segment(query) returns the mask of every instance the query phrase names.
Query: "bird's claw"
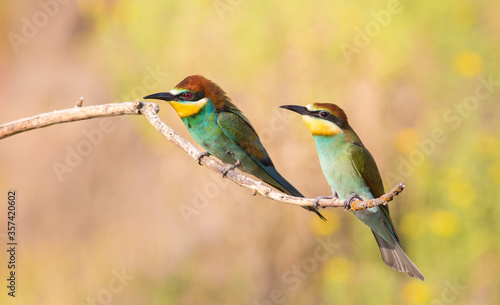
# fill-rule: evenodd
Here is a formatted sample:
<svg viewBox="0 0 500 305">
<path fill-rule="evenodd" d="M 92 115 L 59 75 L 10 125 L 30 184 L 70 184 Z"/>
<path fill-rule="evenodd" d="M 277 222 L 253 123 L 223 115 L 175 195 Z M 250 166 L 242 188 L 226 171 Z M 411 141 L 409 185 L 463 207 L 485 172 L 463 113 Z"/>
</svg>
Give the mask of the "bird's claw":
<svg viewBox="0 0 500 305">
<path fill-rule="evenodd" d="M 349 194 L 345 200 L 344 207 L 346 211 L 349 211 L 351 209 L 351 205 L 357 200 L 362 200 L 362 198 L 355 193 L 351 193 L 350 196 Z"/>
<path fill-rule="evenodd" d="M 232 170 L 233 170 L 241 165 L 241 163 L 238 159 L 235 164 L 228 166 L 222 171 L 222 177 L 225 178 L 228 172 Z"/>
<path fill-rule="evenodd" d="M 206 151 L 202 153 L 196 158 L 196 162 L 197 161 L 199 165 L 201 165 L 201 161 L 203 157 L 211 156 L 209 155 L 211 154 L 207 151 Z"/>
<path fill-rule="evenodd" d="M 321 207 L 319 203 L 320 200 L 323 199 L 333 199 L 333 196 L 319 196 L 314 199 L 314 206 L 317 210 L 318 209 Z M 322 208 L 324 208 L 323 206 Z"/>
</svg>

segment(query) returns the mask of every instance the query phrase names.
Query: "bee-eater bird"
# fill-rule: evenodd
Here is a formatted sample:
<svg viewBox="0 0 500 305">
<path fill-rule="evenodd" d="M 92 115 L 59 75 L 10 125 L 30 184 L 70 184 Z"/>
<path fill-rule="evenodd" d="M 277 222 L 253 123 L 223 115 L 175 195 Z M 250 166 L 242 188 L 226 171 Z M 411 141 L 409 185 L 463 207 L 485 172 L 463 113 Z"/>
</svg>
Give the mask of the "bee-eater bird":
<svg viewBox="0 0 500 305">
<path fill-rule="evenodd" d="M 215 156 L 222 161 L 228 164 L 234 164 L 224 169 L 223 176 L 230 170 L 238 167 L 243 171 L 249 173 L 285 193 L 293 196 L 304 197 L 299 191 L 278 173 L 251 123 L 233 103 L 224 91 L 213 82 L 200 75 L 187 76 L 169 92 L 158 93 L 146 96 L 145 99 L 157 99 L 166 101 L 173 107 L 188 129 L 193 138 L 210 154 Z M 315 207 L 306 208 L 316 213 L 321 219 L 326 220 Z"/>
<path fill-rule="evenodd" d="M 336 105 L 324 103 L 313 103 L 306 107 L 290 105 L 285 105 L 280 107 L 299 113 L 314 137 L 321 167 L 328 183 L 332 189 L 334 197 L 346 200 L 346 208 L 350 208 L 350 204 L 356 199 L 368 200 L 382 196 L 384 192 L 381 177 L 374 159 L 349 124 L 346 115 L 343 110 Z M 386 264 L 397 271 L 405 272 L 414 277 L 424 281 L 424 276 L 403 250 L 390 217 L 388 207 L 382 205 L 363 210 L 353 212 L 363 223 L 370 227 L 378 244 L 383 259 Z"/>
</svg>

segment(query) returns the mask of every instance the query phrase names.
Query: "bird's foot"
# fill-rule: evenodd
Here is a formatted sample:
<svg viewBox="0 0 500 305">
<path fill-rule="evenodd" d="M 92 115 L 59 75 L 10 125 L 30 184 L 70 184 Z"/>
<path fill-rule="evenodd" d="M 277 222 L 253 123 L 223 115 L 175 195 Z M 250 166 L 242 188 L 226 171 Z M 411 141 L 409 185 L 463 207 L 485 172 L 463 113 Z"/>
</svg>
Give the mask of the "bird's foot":
<svg viewBox="0 0 500 305">
<path fill-rule="evenodd" d="M 207 151 L 206 151 L 202 153 L 196 158 L 196 162 L 197 161 L 200 166 L 201 164 L 202 157 L 203 158 L 211 155 L 210 154 L 208 151 Z"/>
<path fill-rule="evenodd" d="M 362 200 L 362 198 L 358 195 L 355 193 L 351 193 L 350 196 L 349 194 L 345 200 L 344 206 L 346 211 L 349 211 L 351 208 L 352 203 L 353 203 L 357 200 Z"/>
<path fill-rule="evenodd" d="M 238 159 L 235 164 L 228 166 L 222 171 L 222 177 L 225 178 L 228 172 L 232 170 L 233 170 L 241 165 L 241 163 Z"/>
<path fill-rule="evenodd" d="M 317 210 L 318 209 L 321 207 L 319 203 L 320 200 L 323 199 L 332 199 L 335 197 L 333 196 L 319 196 L 314 199 L 314 206 Z M 323 206 L 322 208 L 324 208 Z"/>
</svg>

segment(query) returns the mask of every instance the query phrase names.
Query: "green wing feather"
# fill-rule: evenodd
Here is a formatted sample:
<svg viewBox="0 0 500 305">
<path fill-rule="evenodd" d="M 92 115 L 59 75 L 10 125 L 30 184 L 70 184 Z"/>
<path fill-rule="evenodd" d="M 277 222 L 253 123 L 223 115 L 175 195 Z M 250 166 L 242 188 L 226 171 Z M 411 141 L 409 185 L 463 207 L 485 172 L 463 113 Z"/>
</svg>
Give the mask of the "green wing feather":
<svg viewBox="0 0 500 305">
<path fill-rule="evenodd" d="M 248 120 L 243 114 L 233 112 L 225 111 L 219 113 L 217 121 L 218 124 L 229 139 L 242 148 L 254 161 L 266 166 L 274 166 L 267 152 L 261 143 L 259 138 L 253 127 Z"/>
<path fill-rule="evenodd" d="M 382 180 L 375 161 L 373 157 L 369 151 L 365 148 L 363 144 L 359 142 L 355 142 L 350 151 L 351 159 L 354 167 L 360 176 L 364 181 L 371 191 L 374 197 L 377 198 L 381 196 L 385 193 L 384 190 Z M 380 208 L 389 221 L 388 220 L 388 224 L 395 235 L 396 233 L 390 217 L 388 206 L 383 205 L 379 205 Z"/>
<path fill-rule="evenodd" d="M 411 276 L 424 280 L 425 278 L 421 272 L 406 254 L 402 248 L 389 214 L 389 210 L 387 206 L 379 205 L 379 207 L 386 219 L 384 223 L 387 230 L 386 232 L 391 234 L 392 239 L 384 233 L 384 230 L 380 228 L 377 229 L 371 228 L 380 250 L 384 262 L 392 268 L 402 272 L 406 272 Z M 373 157 L 360 141 L 356 141 L 350 150 L 352 163 L 358 173 L 369 187 L 375 197 L 379 197 L 384 194 L 382 181 L 377 167 Z"/>
<path fill-rule="evenodd" d="M 351 159 L 354 167 L 365 183 L 370 189 L 374 197 L 378 197 L 384 194 L 383 184 L 376 164 L 374 159 L 370 153 L 362 144 L 358 143 L 354 143 L 351 147 L 350 152 Z"/>
<path fill-rule="evenodd" d="M 296 196 L 304 197 L 303 195 L 284 178 L 281 176 L 275 168 L 268 154 L 254 129 L 248 120 L 243 114 L 228 111 L 224 111 L 219 113 L 217 121 L 224 133 L 231 141 L 237 145 L 257 164 L 258 168 L 268 175 L 259 174 L 259 170 L 250 173 L 264 181 L 286 193 Z"/>
</svg>

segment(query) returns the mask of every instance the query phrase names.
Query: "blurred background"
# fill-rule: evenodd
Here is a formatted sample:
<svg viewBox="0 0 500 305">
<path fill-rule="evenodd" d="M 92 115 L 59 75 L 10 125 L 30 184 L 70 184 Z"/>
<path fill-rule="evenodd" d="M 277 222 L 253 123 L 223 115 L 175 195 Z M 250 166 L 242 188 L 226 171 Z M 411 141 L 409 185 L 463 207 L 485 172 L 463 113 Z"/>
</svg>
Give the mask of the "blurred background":
<svg viewBox="0 0 500 305">
<path fill-rule="evenodd" d="M 278 108 L 282 104 L 305 105 L 312 102 L 333 102 L 344 108 L 353 127 L 377 161 L 387 190 L 404 181 L 408 187 L 389 207 L 406 252 L 427 277 L 424 283 L 386 267 L 368 227 L 341 209 L 325 209 L 326 223 L 300 208 L 263 199 L 203 168 L 156 132 L 143 117 L 132 116 L 76 122 L 23 133 L 0 141 L 0 193 L 1 275 L 0 304 L 344 304 L 496 304 L 500 302 L 500 230 L 498 198 L 500 194 L 500 89 L 500 24 L 498 20 L 499 2 L 491 0 L 424 1 L 284 1 L 268 3 L 238 0 L 166 1 L 96 1 L 40 0 L 0 3 L 0 123 L 73 106 L 84 95 L 84 106 L 129 101 L 157 92 L 168 91 L 189 74 L 201 74 L 219 84 L 253 123 L 279 171 L 308 197 L 332 194 L 320 168 L 313 139 L 299 116 Z M 17 190 L 17 298 L 7 297 L 7 190 Z M 189 140 L 193 141 L 172 107 L 160 102 L 162 120 Z"/>
</svg>

